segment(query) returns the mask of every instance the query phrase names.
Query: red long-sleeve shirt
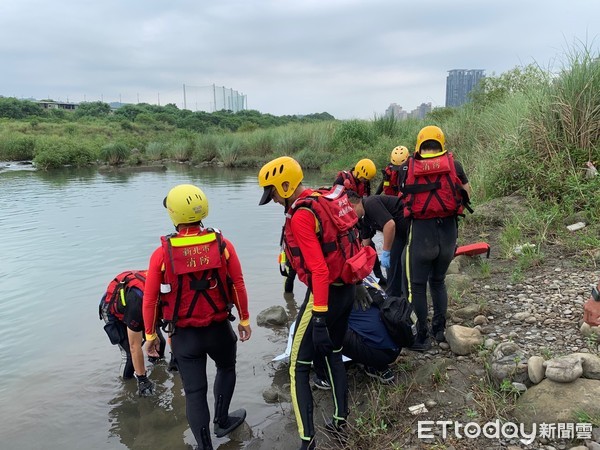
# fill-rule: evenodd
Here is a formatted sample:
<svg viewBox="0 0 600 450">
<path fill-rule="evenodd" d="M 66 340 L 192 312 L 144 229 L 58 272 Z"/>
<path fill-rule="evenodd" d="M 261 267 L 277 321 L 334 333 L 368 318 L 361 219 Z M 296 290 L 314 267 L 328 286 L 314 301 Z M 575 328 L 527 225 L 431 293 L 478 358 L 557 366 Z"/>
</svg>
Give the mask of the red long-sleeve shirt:
<svg viewBox="0 0 600 450">
<path fill-rule="evenodd" d="M 162 247 L 158 247 L 151 256 L 145 285 L 143 301 L 143 313 L 145 332 L 148 340 L 152 340 L 155 336 L 156 324 L 160 316 L 158 309 L 158 304 L 160 289 L 160 285 L 163 281 L 164 267 L 165 262 Z M 233 301 L 240 317 L 240 324 L 246 327 L 249 323 L 248 298 L 240 262 L 234 247 L 230 241 L 225 238 L 222 239 L 225 244 L 225 254 L 227 261 L 227 271 L 233 282 Z M 199 234 L 201 230 L 200 226 L 181 229 L 178 233 L 178 237 L 187 236 L 193 236 Z"/>
<path fill-rule="evenodd" d="M 329 270 L 325 260 L 317 234 L 318 223 L 315 216 L 310 210 L 304 209 L 298 209 L 293 215 L 290 222 L 291 231 L 294 236 L 305 262 L 306 267 L 311 273 L 312 290 L 314 299 L 313 310 L 317 312 L 326 312 L 328 308 L 329 278 Z M 308 196 L 314 191 L 311 189 L 306 189 L 298 196 L 301 198 Z"/>
</svg>

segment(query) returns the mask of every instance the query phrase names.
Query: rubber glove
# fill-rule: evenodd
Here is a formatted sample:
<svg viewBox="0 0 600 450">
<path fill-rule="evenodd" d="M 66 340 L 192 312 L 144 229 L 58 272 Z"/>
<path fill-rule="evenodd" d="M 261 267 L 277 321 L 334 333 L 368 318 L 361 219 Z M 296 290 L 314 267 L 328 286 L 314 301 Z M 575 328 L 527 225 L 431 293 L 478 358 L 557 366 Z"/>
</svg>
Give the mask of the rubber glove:
<svg viewBox="0 0 600 450">
<path fill-rule="evenodd" d="M 373 301 L 368 292 L 366 288 L 363 284 L 356 285 L 356 288 L 354 307 L 355 311 L 360 309 L 364 311 L 368 310 Z"/>
<path fill-rule="evenodd" d="M 313 326 L 313 331 L 312 335 L 313 339 L 313 344 L 316 352 L 322 355 L 327 356 L 331 355 L 333 351 L 333 344 L 330 338 L 326 325 L 326 313 L 319 313 L 313 312 L 313 316 L 312 320 Z"/>
<path fill-rule="evenodd" d="M 382 266 L 387 269 L 391 268 L 390 267 L 390 251 L 382 250 L 382 252 L 379 258 L 380 260 L 381 266 Z"/>
<path fill-rule="evenodd" d="M 136 379 L 138 383 L 138 393 L 140 397 L 147 397 L 153 395 L 154 391 L 154 383 L 148 379 L 148 378 L 145 374 L 141 376 L 134 373 Z"/>
</svg>

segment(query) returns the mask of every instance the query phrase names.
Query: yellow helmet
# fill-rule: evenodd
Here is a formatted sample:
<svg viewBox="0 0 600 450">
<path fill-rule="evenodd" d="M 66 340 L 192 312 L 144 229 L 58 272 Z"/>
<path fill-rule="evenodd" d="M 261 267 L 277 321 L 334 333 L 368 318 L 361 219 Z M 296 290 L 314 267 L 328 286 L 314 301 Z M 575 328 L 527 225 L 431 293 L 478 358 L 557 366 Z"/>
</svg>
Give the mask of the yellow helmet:
<svg viewBox="0 0 600 450">
<path fill-rule="evenodd" d="M 435 126 L 427 126 L 422 128 L 418 134 L 415 150 L 415 153 L 420 153 L 420 149 L 422 144 L 426 141 L 431 140 L 438 142 L 441 146 L 441 152 L 430 156 L 438 156 L 446 152 L 445 145 L 445 137 L 443 131 L 439 127 Z"/>
<path fill-rule="evenodd" d="M 186 184 L 181 184 L 172 188 L 164 199 L 163 204 L 167 210 L 172 221 L 175 226 L 182 224 L 195 223 L 200 221 L 207 217 L 209 209 L 208 201 L 203 191 L 194 185 Z"/>
<path fill-rule="evenodd" d="M 303 172 L 299 163 L 291 157 L 285 156 L 275 159 L 267 163 L 260 169 L 258 177 L 259 186 L 263 187 L 264 191 L 261 199 L 258 205 L 263 205 L 267 203 L 271 200 L 271 192 L 273 187 L 282 198 L 290 198 L 303 179 Z M 283 184 L 285 182 L 289 183 L 288 189 L 284 191 Z"/>
<path fill-rule="evenodd" d="M 407 160 L 409 156 L 409 152 L 406 146 L 397 146 L 392 150 L 390 160 L 391 164 L 395 165 L 399 165 L 398 166 L 402 164 Z"/>
<path fill-rule="evenodd" d="M 373 161 L 369 159 L 361 159 L 355 166 L 353 171 L 353 175 L 357 178 L 363 177 L 369 180 L 373 179 L 376 174 L 376 167 Z"/>
</svg>

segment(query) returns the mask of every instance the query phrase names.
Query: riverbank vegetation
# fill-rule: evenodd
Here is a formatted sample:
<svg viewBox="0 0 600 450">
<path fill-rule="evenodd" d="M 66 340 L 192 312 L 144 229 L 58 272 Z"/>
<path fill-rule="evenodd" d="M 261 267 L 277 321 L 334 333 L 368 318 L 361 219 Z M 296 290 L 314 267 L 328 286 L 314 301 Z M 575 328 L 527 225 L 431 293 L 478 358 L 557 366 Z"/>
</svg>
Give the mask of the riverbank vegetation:
<svg viewBox="0 0 600 450">
<path fill-rule="evenodd" d="M 458 109 L 435 108 L 424 121 L 412 120 L 399 121 L 388 117 L 377 117 L 369 121 L 358 120 L 338 121 L 327 113 L 278 117 L 253 111 L 205 113 L 178 109 L 175 105 L 159 106 L 144 104 L 123 106 L 113 112 L 108 105 L 100 102 L 82 103 L 76 111 L 44 110 L 36 103 L 0 97 L 0 160 L 33 160 L 38 169 L 45 170 L 66 165 L 84 166 L 100 162 L 115 165 L 171 160 L 193 164 L 219 163 L 229 167 L 258 167 L 269 159 L 283 154 L 292 155 L 307 169 L 317 169 L 333 177 L 339 169 L 348 169 L 359 159 L 368 156 L 381 168 L 387 164 L 391 149 L 397 145 L 414 146 L 417 132 L 425 123 L 439 125 L 445 131 L 449 147 L 463 163 L 474 187 L 474 201 L 479 202 L 517 192 L 542 203 L 548 211 L 547 221 L 583 210 L 596 221 L 600 213 L 600 177 L 586 177 L 589 162 L 597 165 L 600 159 L 600 64 L 596 55 L 582 49 L 569 55 L 557 74 L 535 66 L 518 67 L 500 75 L 485 78 L 472 102 Z"/>
</svg>

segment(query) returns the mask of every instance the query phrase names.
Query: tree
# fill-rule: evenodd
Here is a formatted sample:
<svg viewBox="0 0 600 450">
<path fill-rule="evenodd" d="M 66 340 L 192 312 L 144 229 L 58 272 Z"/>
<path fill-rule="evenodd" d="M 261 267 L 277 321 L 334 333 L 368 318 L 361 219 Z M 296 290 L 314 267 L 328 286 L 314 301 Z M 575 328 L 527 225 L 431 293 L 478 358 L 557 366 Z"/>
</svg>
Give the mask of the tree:
<svg viewBox="0 0 600 450">
<path fill-rule="evenodd" d="M 0 98 L 0 117 L 3 117 L 13 119 L 22 119 L 31 116 L 40 116 L 44 114 L 44 111 L 42 107 L 36 103 L 25 100 L 19 100 L 15 98 Z"/>
<path fill-rule="evenodd" d="M 103 102 L 98 101 L 96 102 L 84 102 L 80 103 L 78 107 L 75 111 L 75 115 L 78 117 L 104 117 L 109 115 L 111 111 L 110 105 Z"/>
<path fill-rule="evenodd" d="M 536 65 L 531 64 L 523 67 L 518 66 L 509 71 L 505 72 L 498 76 L 492 76 L 481 79 L 477 87 L 472 91 L 470 95 L 473 102 L 476 107 L 484 107 L 490 104 L 504 100 L 506 97 L 514 93 L 527 91 L 532 87 L 547 84 L 551 81 L 549 74 Z"/>
</svg>

